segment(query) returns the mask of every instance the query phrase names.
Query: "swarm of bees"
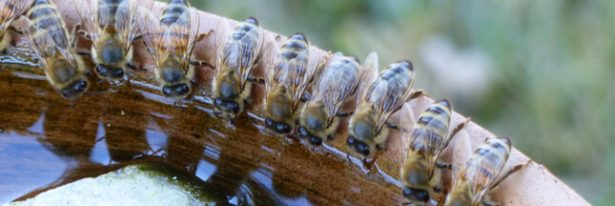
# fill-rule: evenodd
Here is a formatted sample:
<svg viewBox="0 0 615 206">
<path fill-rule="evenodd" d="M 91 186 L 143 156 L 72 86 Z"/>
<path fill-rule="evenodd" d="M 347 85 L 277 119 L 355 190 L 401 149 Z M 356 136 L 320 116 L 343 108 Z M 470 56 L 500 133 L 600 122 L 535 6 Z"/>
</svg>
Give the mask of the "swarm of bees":
<svg viewBox="0 0 615 206">
<path fill-rule="evenodd" d="M 265 84 L 265 97 L 261 108 L 266 131 L 283 136 L 297 136 L 315 147 L 335 138 L 339 128 L 346 126 L 348 133 L 346 143 L 350 151 L 354 151 L 368 163 L 373 163 L 385 148 L 391 130 L 401 130 L 403 136 L 409 140 L 400 170 L 400 179 L 403 184 L 402 193 L 412 204 L 428 205 L 431 200 L 443 205 L 495 205 L 487 193 L 495 188 L 508 176 L 522 167 L 518 166 L 506 172 L 502 172 L 512 149 L 510 138 L 488 138 L 461 166 L 451 166 L 442 155 L 455 135 L 462 130 L 468 121 L 459 124 L 449 132 L 452 114 L 451 103 L 446 100 L 435 101 L 421 114 L 410 131 L 404 131 L 391 118 L 404 104 L 425 94 L 412 89 L 415 79 L 414 65 L 408 60 L 398 61 L 381 70 L 376 53 L 370 53 L 362 64 L 356 57 L 345 56 L 341 53 L 321 55 L 312 48 L 306 36 L 300 33 L 293 34 L 278 45 L 275 52 L 265 51 L 265 33 L 254 16 L 245 18 L 224 37 L 217 49 L 214 66 L 195 55 L 196 44 L 207 39 L 212 31 L 200 31 L 200 18 L 187 0 L 170 0 L 159 17 L 151 13 L 152 1 L 141 3 L 131 0 L 72 0 L 80 19 L 73 28 L 68 28 L 53 0 L 0 0 L 0 51 L 10 46 L 15 35 L 23 35 L 30 44 L 51 86 L 67 99 L 76 99 L 86 93 L 91 84 L 91 73 L 103 81 L 119 87 L 140 65 L 133 60 L 135 45 L 141 42 L 152 60 L 155 79 L 163 96 L 179 101 L 190 97 L 195 89 L 195 71 L 198 66 L 209 66 L 215 70 L 211 84 L 211 96 L 214 114 L 223 119 L 232 121 L 244 112 L 255 84 Z M 258 66 L 264 67 L 266 78 L 255 77 L 253 70 Z M 448 189 L 442 180 L 448 173 L 452 174 L 452 184 Z M 79 40 L 90 42 L 90 47 L 83 50 L 78 49 Z M 93 67 L 84 63 L 85 58 L 91 60 Z M 276 54 L 270 58 L 263 56 L 267 52 Z"/>
</svg>

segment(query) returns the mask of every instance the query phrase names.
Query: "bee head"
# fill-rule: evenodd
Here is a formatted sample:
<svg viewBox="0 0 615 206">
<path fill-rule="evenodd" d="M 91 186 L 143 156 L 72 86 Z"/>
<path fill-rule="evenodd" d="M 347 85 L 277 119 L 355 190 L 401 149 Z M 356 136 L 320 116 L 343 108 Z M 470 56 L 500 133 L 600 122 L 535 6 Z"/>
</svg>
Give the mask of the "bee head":
<svg viewBox="0 0 615 206">
<path fill-rule="evenodd" d="M 187 83 L 180 83 L 176 84 L 164 85 L 162 88 L 162 92 L 164 96 L 176 99 L 182 99 L 189 95 L 191 92 L 191 86 Z"/>
<path fill-rule="evenodd" d="M 235 101 L 231 100 L 226 100 L 222 98 L 215 98 L 214 101 L 214 112 L 218 117 L 226 119 L 233 119 L 241 112 L 243 108 L 243 104 L 241 104 Z"/>
<path fill-rule="evenodd" d="M 414 202 L 427 203 L 430 199 L 430 197 L 428 191 L 421 189 L 408 187 L 404 187 L 403 190 L 403 195 L 408 199 L 409 199 Z"/>
<path fill-rule="evenodd" d="M 60 92 L 61 92 L 62 96 L 68 99 L 74 99 L 80 96 L 86 91 L 87 91 L 89 84 L 87 80 L 85 79 L 77 79 L 77 80 L 67 85 L 66 87 L 62 88 Z"/>
<path fill-rule="evenodd" d="M 270 118 L 266 118 L 265 120 L 266 128 L 270 129 L 270 130 L 274 131 L 279 134 L 288 134 L 292 131 L 292 127 L 289 124 L 282 122 L 275 121 Z"/>
<path fill-rule="evenodd" d="M 351 135 L 347 138 L 347 145 L 354 149 L 356 152 L 364 156 L 369 156 L 371 152 L 370 150 L 371 150 L 369 146 L 365 142 L 358 140 L 355 136 Z"/>
<path fill-rule="evenodd" d="M 109 65 L 99 64 L 98 63 L 95 70 L 98 76 L 105 79 L 122 79 L 124 76 L 124 72 L 123 68 L 119 67 L 114 67 Z"/>
<path fill-rule="evenodd" d="M 324 105 L 316 103 L 309 103 L 301 110 L 300 121 L 301 127 L 298 128 L 299 136 L 302 138 L 307 138 L 312 145 L 318 146 L 322 144 L 323 138 L 316 134 L 321 133 L 329 128 L 329 124 L 327 122 L 327 116 L 325 110 Z"/>
</svg>

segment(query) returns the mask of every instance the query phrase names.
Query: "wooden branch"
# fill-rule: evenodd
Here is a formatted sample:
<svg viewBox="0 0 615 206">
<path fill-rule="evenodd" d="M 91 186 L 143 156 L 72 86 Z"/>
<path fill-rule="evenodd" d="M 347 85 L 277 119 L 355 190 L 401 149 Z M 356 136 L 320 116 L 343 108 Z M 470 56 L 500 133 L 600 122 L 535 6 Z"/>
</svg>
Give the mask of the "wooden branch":
<svg viewBox="0 0 615 206">
<path fill-rule="evenodd" d="M 498 189 L 493 192 L 494 200 L 503 205 L 590 205 L 583 198 L 552 174 L 549 170 L 539 163 L 531 162 L 530 164 L 504 181 Z M 220 43 L 238 23 L 232 20 L 205 12 L 198 12 L 201 32 L 214 31 L 204 42 L 199 43 L 195 52 L 197 58 L 206 60 L 215 64 L 217 47 Z M 400 135 L 400 132 L 394 132 L 389 139 L 387 150 L 379 157 L 376 170 L 381 174 L 397 178 L 400 164 L 403 160 L 403 152 L 408 140 L 405 135 Z M 496 136 L 473 122 L 465 127 L 451 144 L 455 150 L 461 150 L 463 145 L 474 148 L 486 138 Z M 265 42 L 262 53 L 265 59 L 258 68 L 255 68 L 256 73 L 263 73 L 264 68 L 269 68 L 276 51 L 284 38 L 275 38 L 279 35 L 270 31 L 265 31 Z M 418 118 L 418 114 L 434 101 L 428 97 L 420 97 L 406 104 L 411 111 L 411 115 L 397 114 L 400 122 L 409 122 L 405 127 L 411 128 L 411 120 Z M 66 18 L 68 25 L 74 25 L 78 17 L 70 0 L 56 0 L 58 7 Z M 215 72 L 205 68 L 197 69 L 197 82 L 206 90 L 210 87 L 211 75 Z M 515 165 L 529 162 L 529 158 L 516 149 L 513 149 L 507 168 L 508 169 Z M 329 145 L 342 151 L 351 152 L 345 147 L 346 128 L 341 128 L 336 138 Z M 145 49 L 139 46 L 136 51 L 136 56 L 146 69 L 153 64 L 148 57 Z M 143 80 L 149 80 L 153 77 L 151 69 L 144 72 L 137 72 L 135 78 Z M 452 121 L 452 125 L 457 125 L 467 118 L 455 112 Z M 262 94 L 262 88 L 257 88 L 252 102 L 261 102 Z M 165 4 L 156 2 L 152 12 L 158 16 Z M 313 48 L 313 54 L 322 56 L 329 55 L 328 51 Z M 459 158 L 452 157 L 450 150 L 447 159 L 453 159 L 454 164 L 459 164 Z M 514 146 L 515 137 L 511 137 Z M 400 183 L 393 180 L 394 184 Z"/>
</svg>

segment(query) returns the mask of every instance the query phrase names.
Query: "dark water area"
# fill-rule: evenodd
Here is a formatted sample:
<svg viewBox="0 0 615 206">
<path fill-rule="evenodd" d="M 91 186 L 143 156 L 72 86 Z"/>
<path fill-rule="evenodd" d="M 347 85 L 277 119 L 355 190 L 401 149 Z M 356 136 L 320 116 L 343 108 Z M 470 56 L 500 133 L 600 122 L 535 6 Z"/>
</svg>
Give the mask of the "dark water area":
<svg viewBox="0 0 615 206">
<path fill-rule="evenodd" d="M 97 176 L 130 164 L 149 163 L 161 164 L 195 178 L 194 184 L 200 185 L 221 204 L 292 205 L 391 205 L 403 202 L 399 189 L 395 182 L 374 173 L 366 173 L 355 158 L 347 159 L 345 154 L 334 147 L 312 148 L 292 139 L 267 135 L 261 131 L 261 120 L 253 115 L 244 115 L 232 126 L 214 117 L 206 98 L 196 97 L 190 102 L 179 105 L 168 99 L 162 98 L 152 85 L 132 81 L 116 88 L 95 87 L 85 96 L 75 101 L 66 100 L 50 87 L 41 74 L 1 69 L 0 77 L 0 204 L 29 198 L 47 190 L 87 177 Z M 107 83 L 97 82 L 101 86 Z"/>
</svg>

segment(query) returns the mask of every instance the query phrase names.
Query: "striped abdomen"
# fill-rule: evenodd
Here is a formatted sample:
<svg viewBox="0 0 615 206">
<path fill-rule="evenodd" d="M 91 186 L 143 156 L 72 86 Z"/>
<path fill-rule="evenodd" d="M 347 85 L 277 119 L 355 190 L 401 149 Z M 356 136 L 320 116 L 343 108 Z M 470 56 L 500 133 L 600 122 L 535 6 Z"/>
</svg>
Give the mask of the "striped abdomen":
<svg viewBox="0 0 615 206">
<path fill-rule="evenodd" d="M 190 19 L 191 17 L 189 8 L 190 6 L 187 0 L 171 0 L 168 5 L 163 12 L 160 22 L 162 30 L 160 36 L 161 34 L 161 41 L 159 47 L 160 48 L 167 51 L 173 51 L 177 54 L 182 54 L 186 52 L 187 46 L 189 42 L 191 26 Z"/>
<path fill-rule="evenodd" d="M 28 15 L 31 22 L 30 31 L 35 44 L 39 49 L 42 55 L 47 57 L 51 56 L 56 52 L 56 48 L 67 49 L 69 48 L 69 41 L 65 25 L 55 5 L 49 0 L 35 0 L 34 4 Z"/>
<path fill-rule="evenodd" d="M 370 103 L 375 106 L 386 109 L 382 112 L 391 112 L 397 110 L 399 105 L 404 102 L 404 96 L 411 88 L 414 80 L 413 65 L 408 61 L 402 61 L 389 65 L 389 67 L 379 75 L 377 79 L 371 85 L 366 96 L 366 102 Z"/>
<path fill-rule="evenodd" d="M 111 29 L 115 30 L 116 18 L 119 6 L 125 1 L 129 1 L 127 0 L 98 0 L 98 9 L 97 13 L 98 17 L 98 23 L 100 28 Z M 124 2 L 127 3 L 129 2 Z"/>
<path fill-rule="evenodd" d="M 309 57 L 308 45 L 306 37 L 302 34 L 297 33 L 292 35 L 289 39 L 285 41 L 281 48 L 277 62 L 274 69 L 279 70 L 277 75 L 274 80 L 280 84 L 287 86 L 287 89 L 297 88 L 301 83 L 307 72 L 308 67 L 308 55 Z M 295 91 L 288 91 L 291 95 L 295 95 Z"/>
<path fill-rule="evenodd" d="M 442 144 L 446 141 L 448 130 L 450 124 L 451 110 L 450 103 L 446 100 L 441 100 L 434 103 L 425 111 L 421 113 L 415 126 L 411 134 L 412 138 L 409 149 L 420 154 L 424 154 L 426 156 L 431 156 L 435 154 L 437 149 L 444 149 Z"/>
<path fill-rule="evenodd" d="M 511 143 L 509 139 L 490 138 L 476 150 L 474 152 L 466 163 L 464 176 L 469 183 L 472 194 L 478 194 L 483 190 L 489 188 L 505 165 L 511 150 Z"/>
<path fill-rule="evenodd" d="M 242 23 L 236 27 L 228 38 L 224 47 L 222 61 L 225 65 L 227 67 L 237 72 L 238 74 L 244 71 L 249 71 L 256 60 L 259 50 L 258 46 L 261 35 L 258 28 L 258 22 L 253 18 L 248 18 Z"/>
</svg>

